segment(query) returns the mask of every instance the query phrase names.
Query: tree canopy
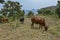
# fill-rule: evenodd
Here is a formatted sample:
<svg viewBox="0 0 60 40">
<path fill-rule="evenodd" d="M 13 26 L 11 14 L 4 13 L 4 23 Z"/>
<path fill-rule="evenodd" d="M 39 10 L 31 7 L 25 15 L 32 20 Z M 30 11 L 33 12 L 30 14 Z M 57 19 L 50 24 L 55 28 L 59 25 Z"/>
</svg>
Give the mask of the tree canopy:
<svg viewBox="0 0 60 40">
<path fill-rule="evenodd" d="M 27 15 L 29 17 L 33 16 L 35 14 L 31 11 L 29 11 Z"/>
<path fill-rule="evenodd" d="M 60 1 L 58 1 L 56 12 L 57 13 L 59 18 L 60 18 Z"/>
<path fill-rule="evenodd" d="M 5 1 L 5 5 L 4 3 L 2 10 L 1 8 L 1 14 L 2 12 L 3 16 L 8 16 L 9 17 L 13 16 L 16 17 L 16 15 L 19 16 L 24 13 L 22 13 L 23 11 L 21 9 L 22 5 L 18 2 L 8 1 L 6 3 Z"/>
<path fill-rule="evenodd" d="M 0 0 L 0 2 L 2 5 L 4 1 L 5 2 L 4 0 Z"/>
</svg>

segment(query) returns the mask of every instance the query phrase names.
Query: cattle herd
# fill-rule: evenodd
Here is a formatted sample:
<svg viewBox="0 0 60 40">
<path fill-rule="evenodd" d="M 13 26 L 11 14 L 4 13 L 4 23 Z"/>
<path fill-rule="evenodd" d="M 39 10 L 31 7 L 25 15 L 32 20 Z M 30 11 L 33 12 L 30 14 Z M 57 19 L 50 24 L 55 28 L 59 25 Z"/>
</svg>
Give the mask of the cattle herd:
<svg viewBox="0 0 60 40">
<path fill-rule="evenodd" d="M 46 32 L 48 29 L 48 24 L 47 26 L 46 22 L 44 18 L 40 18 L 40 17 L 35 16 L 31 18 L 31 28 L 34 28 L 34 24 L 39 24 L 39 29 L 42 28 L 40 29 L 44 28 Z M 8 20 L 8 18 L 0 18 L 0 23 L 6 22 L 10 22 Z M 19 19 L 21 23 L 24 23 L 24 17 L 22 17 Z"/>
<path fill-rule="evenodd" d="M 46 22 L 44 18 L 36 17 L 38 16 L 33 16 L 31 19 L 31 28 L 34 28 L 34 24 L 39 24 L 39 29 L 42 28 L 40 29 L 44 28 L 46 32 L 48 29 L 48 24 L 47 26 Z M 24 23 L 24 17 L 21 17 L 20 20 L 21 23 Z"/>
</svg>

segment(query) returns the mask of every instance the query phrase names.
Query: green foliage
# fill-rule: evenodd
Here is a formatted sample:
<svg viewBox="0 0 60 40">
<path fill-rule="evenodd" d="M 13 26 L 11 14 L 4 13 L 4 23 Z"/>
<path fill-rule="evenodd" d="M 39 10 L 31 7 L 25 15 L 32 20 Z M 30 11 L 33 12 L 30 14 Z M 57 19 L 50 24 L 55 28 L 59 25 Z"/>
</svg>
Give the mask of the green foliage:
<svg viewBox="0 0 60 40">
<path fill-rule="evenodd" d="M 11 23 L 13 22 L 8 23 L 10 24 L 11 29 L 15 29 L 15 25 L 13 24 Z"/>
<path fill-rule="evenodd" d="M 52 11 L 48 9 L 47 8 L 44 12 L 44 14 L 48 14 L 51 15 L 52 13 Z"/>
<path fill-rule="evenodd" d="M 1 14 L 4 16 L 9 17 L 13 17 L 11 18 L 15 20 L 15 18 L 19 18 L 22 14 L 23 17 L 25 13 L 24 10 L 21 10 L 22 5 L 18 2 L 10 1 L 6 1 L 8 2 L 4 2 L 6 3 L 4 4 L 2 9 L 1 10 Z"/>
<path fill-rule="evenodd" d="M 3 16 L 0 16 L 0 18 L 3 18 Z"/>
<path fill-rule="evenodd" d="M 27 15 L 29 17 L 33 16 L 35 14 L 31 11 L 29 11 Z"/>
<path fill-rule="evenodd" d="M 16 27 L 19 27 L 20 25 L 19 21 L 16 22 Z"/>
<path fill-rule="evenodd" d="M 42 14 L 43 13 L 45 9 L 39 9 L 37 10 L 38 14 Z"/>
<path fill-rule="evenodd" d="M 9 5 L 8 6 L 8 11 L 10 12 L 9 16 L 14 16 L 15 14 L 19 15 L 21 13 L 19 13 L 21 9 L 21 4 L 20 6 L 19 2 L 15 2 L 9 1 L 7 3 L 11 4 Z"/>
<path fill-rule="evenodd" d="M 44 15 L 49 14 L 50 15 L 54 13 L 55 12 L 51 12 L 53 11 L 49 9 L 39 9 L 37 10 L 38 14 L 43 14 Z"/>
<path fill-rule="evenodd" d="M 15 28 L 20 27 L 20 24 L 18 20 L 15 20 L 15 23 L 10 22 L 12 21 L 9 22 L 10 26 L 12 29 L 17 29 Z"/>
<path fill-rule="evenodd" d="M 57 13 L 59 18 L 60 18 L 60 1 L 58 1 L 56 12 Z"/>
<path fill-rule="evenodd" d="M 4 0 L 0 0 L 0 3 L 4 4 L 2 3 L 5 2 Z"/>
<path fill-rule="evenodd" d="M 9 21 L 11 22 L 15 20 L 13 16 L 11 17 L 9 17 Z"/>
<path fill-rule="evenodd" d="M 20 13 L 20 16 L 24 16 L 25 15 L 25 11 L 23 9 Z"/>
</svg>

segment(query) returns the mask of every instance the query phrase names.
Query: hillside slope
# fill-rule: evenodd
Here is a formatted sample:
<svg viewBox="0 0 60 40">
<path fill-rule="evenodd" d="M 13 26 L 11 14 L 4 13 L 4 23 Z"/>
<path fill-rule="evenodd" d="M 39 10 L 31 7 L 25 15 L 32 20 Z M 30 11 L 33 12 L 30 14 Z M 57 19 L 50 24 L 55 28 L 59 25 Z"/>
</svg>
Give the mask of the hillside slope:
<svg viewBox="0 0 60 40">
<path fill-rule="evenodd" d="M 47 32 L 43 31 L 43 29 L 38 29 L 38 25 L 35 25 L 35 28 L 31 29 L 31 21 L 30 21 L 30 18 L 25 18 L 25 23 L 24 24 L 20 24 L 20 22 L 16 20 L 16 21 L 12 22 L 12 23 L 5 23 L 0 25 L 0 40 L 60 40 L 59 36 L 57 37 L 52 34 L 51 34 L 51 31 L 53 31 L 52 33 L 54 33 L 55 30 L 56 28 L 55 28 L 57 26 L 58 27 L 58 24 L 60 24 L 59 22 L 60 22 L 60 20 L 57 19 L 56 21 L 56 18 L 50 17 L 49 16 L 47 17 L 47 16 L 42 16 L 41 14 L 39 17 L 42 17 L 46 19 L 46 21 L 49 24 L 49 30 Z M 11 27 L 11 25 L 10 24 L 15 24 Z M 16 26 L 16 24 L 18 22 L 18 25 Z M 16 26 L 16 28 L 13 28 L 14 26 Z M 19 26 L 18 28 L 17 26 Z M 59 27 L 60 28 L 60 27 Z M 59 34 L 60 34 L 60 33 Z M 56 35 L 56 34 L 55 35 Z"/>
</svg>

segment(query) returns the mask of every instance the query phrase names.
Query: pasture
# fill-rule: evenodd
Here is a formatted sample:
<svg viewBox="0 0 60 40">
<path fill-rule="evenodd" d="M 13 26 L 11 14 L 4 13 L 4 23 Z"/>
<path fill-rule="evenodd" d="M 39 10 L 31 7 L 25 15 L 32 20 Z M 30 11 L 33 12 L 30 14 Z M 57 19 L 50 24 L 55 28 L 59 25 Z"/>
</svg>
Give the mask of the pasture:
<svg viewBox="0 0 60 40">
<path fill-rule="evenodd" d="M 24 24 L 22 24 L 18 21 L 20 20 L 16 20 L 12 22 L 6 23 L 4 23 L 0 24 L 0 40 L 60 40 L 60 18 L 59 20 L 56 16 L 55 18 L 55 15 L 47 16 L 41 15 L 37 15 L 40 17 L 46 18 L 45 19 L 47 23 L 48 25 L 49 23 L 49 27 L 47 32 L 45 31 L 43 30 L 45 29 L 39 29 L 38 25 L 36 24 L 32 30 L 31 25 L 31 19 L 26 17 L 25 18 Z"/>
</svg>

